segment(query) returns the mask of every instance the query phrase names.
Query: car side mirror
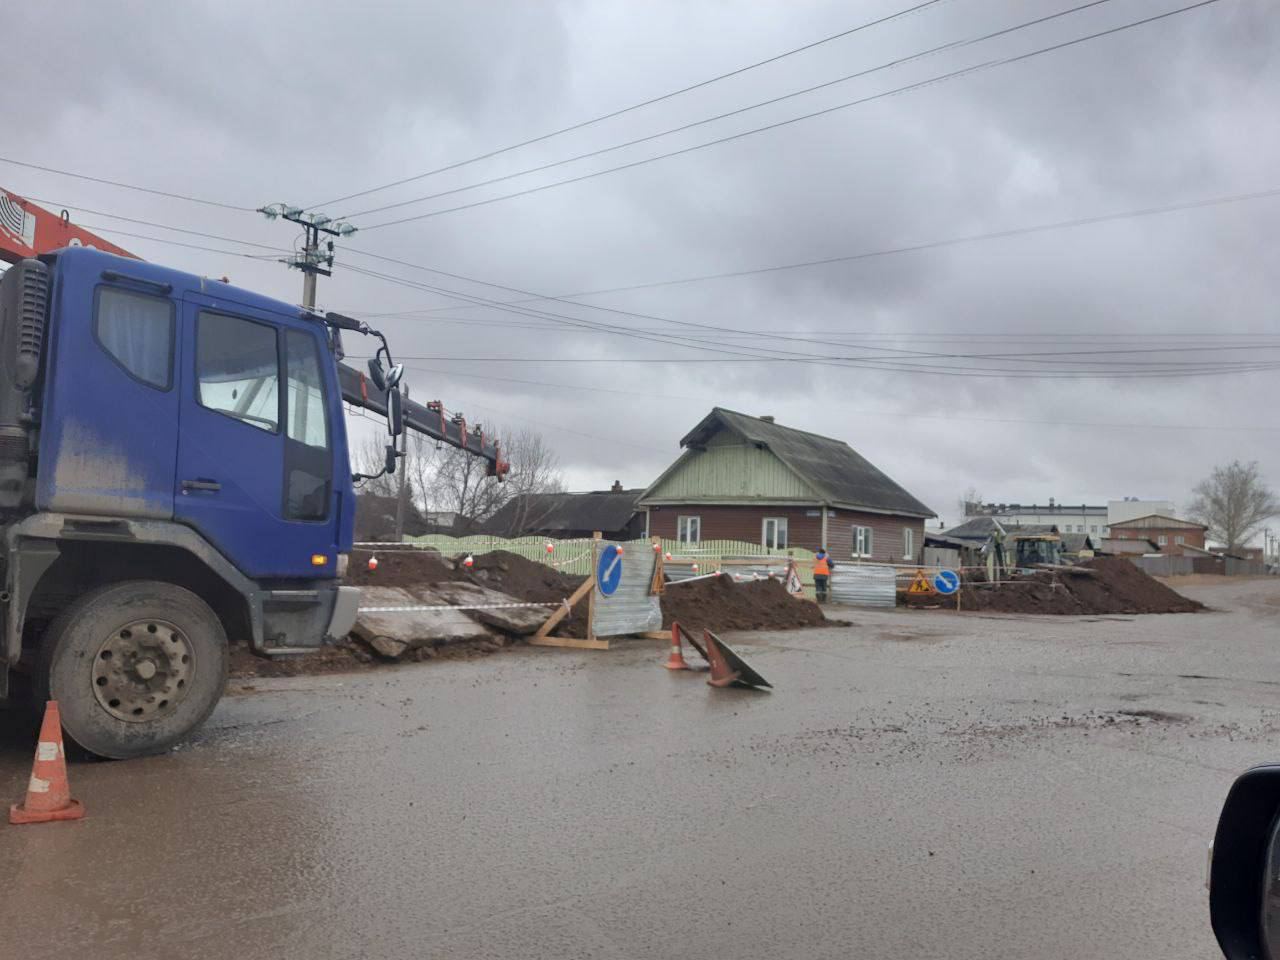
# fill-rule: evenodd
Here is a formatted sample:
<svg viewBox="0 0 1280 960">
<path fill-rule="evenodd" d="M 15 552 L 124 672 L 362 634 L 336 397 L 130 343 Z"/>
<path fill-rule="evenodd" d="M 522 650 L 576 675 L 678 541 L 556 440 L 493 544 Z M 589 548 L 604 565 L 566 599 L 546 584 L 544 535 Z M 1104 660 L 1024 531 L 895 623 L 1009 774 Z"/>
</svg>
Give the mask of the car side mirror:
<svg viewBox="0 0 1280 960">
<path fill-rule="evenodd" d="M 1211 852 L 1209 879 L 1211 924 L 1224 955 L 1229 960 L 1240 958 L 1280 960 L 1280 763 L 1250 768 L 1235 781 L 1223 806 Z"/>
<path fill-rule="evenodd" d="M 403 418 L 401 394 L 397 389 L 391 387 L 386 394 L 388 423 L 389 434 L 393 437 L 400 436 L 403 432 Z"/>
</svg>

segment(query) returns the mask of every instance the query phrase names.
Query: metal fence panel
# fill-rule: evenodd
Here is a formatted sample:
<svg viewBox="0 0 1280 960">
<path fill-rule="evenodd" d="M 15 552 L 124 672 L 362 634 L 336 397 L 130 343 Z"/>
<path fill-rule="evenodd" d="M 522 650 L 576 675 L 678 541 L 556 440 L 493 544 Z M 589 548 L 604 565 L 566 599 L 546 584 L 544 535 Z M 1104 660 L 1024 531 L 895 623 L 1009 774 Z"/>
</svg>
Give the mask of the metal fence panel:
<svg viewBox="0 0 1280 960">
<path fill-rule="evenodd" d="M 830 582 L 831 598 L 836 602 L 860 606 L 891 607 L 896 606 L 896 568 L 890 565 L 870 564 L 846 564 L 838 564 L 832 571 Z"/>
<path fill-rule="evenodd" d="M 596 636 L 607 637 L 662 630 L 662 616 L 659 597 L 650 593 L 654 574 L 656 555 L 648 541 L 641 540 L 615 544 L 623 548 L 622 573 L 618 587 L 612 595 L 605 596 L 597 592 L 594 610 L 593 629 Z M 601 550 L 612 542 L 601 540 Z"/>
</svg>

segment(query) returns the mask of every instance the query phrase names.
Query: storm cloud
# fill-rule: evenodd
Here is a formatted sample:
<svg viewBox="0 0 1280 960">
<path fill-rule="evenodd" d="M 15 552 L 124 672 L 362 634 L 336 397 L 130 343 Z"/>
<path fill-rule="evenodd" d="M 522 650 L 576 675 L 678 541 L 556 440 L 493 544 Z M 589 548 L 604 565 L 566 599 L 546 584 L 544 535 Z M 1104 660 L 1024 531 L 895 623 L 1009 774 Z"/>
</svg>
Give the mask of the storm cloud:
<svg viewBox="0 0 1280 960">
<path fill-rule="evenodd" d="M 1277 370 L 1236 370 L 1228 363 L 1280 360 L 1278 197 L 1253 199 L 829 264 L 580 297 L 617 314 L 556 300 L 522 304 L 517 315 L 420 289 L 421 283 L 492 301 L 574 293 L 804 262 L 1280 188 L 1280 18 L 1271 0 L 1226 0 L 1118 33 L 664 160 L 492 204 L 370 230 L 377 223 L 493 197 L 649 157 L 1174 10 L 1191 0 L 1114 0 L 983 43 L 964 46 L 629 149 L 352 221 L 365 229 L 339 246 L 334 277 L 320 280 L 321 306 L 376 316 L 409 367 L 414 398 L 439 398 L 474 421 L 539 429 L 559 453 L 572 489 L 647 485 L 678 453 L 678 439 L 716 403 L 844 439 L 950 520 L 961 489 L 976 487 L 995 500 L 1094 502 L 1129 495 L 1187 501 L 1190 487 L 1220 461 L 1255 459 L 1280 484 L 1273 415 Z M 450 164 L 675 90 L 914 5 L 904 0 L 867 2 L 257 3 L 127 4 L 84 1 L 7 9 L 7 46 L 21 66 L 3 102 L 4 157 L 250 208 L 223 210 L 0 163 L 0 186 L 71 212 L 138 255 L 298 301 L 302 278 L 251 247 L 110 219 L 105 213 L 288 249 L 297 241 L 291 226 L 265 222 L 252 208 L 274 201 L 311 205 Z M 451 189 L 636 138 L 1079 5 L 1068 0 L 946 0 L 895 20 L 610 120 L 392 189 L 322 207 L 337 216 Z M 1130 366 L 1204 362 L 1222 366 L 1204 377 L 1030 378 L 1028 372 L 1078 371 L 1085 356 L 1047 361 L 915 360 L 891 350 L 970 355 L 1117 349 L 1147 352 L 1094 356 Z M 876 370 L 866 364 L 749 362 L 715 351 L 891 358 L 939 368 Z M 512 288 L 486 286 L 361 256 L 357 250 Z M 1017 368 L 1018 377 L 974 377 L 991 366 Z M 195 250 L 108 229 L 228 251 Z M 360 268 L 395 276 L 409 286 L 367 276 Z"/>
</svg>

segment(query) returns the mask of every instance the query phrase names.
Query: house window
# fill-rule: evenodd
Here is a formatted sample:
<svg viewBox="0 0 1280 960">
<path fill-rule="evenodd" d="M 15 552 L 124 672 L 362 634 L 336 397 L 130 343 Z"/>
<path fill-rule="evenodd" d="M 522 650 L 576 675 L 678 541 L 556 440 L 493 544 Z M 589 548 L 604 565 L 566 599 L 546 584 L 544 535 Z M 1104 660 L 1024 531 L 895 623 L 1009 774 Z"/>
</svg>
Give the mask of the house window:
<svg viewBox="0 0 1280 960">
<path fill-rule="evenodd" d="M 1175 543 L 1182 546 L 1185 542 L 1185 535 L 1175 535 Z"/>
<path fill-rule="evenodd" d="M 784 517 L 769 517 L 762 520 L 762 546 L 771 549 L 785 549 L 788 544 L 788 520 Z"/>
<path fill-rule="evenodd" d="M 700 543 L 700 516 L 678 516 L 677 540 L 681 543 L 695 544 Z"/>
<path fill-rule="evenodd" d="M 871 527 L 854 525 L 853 530 L 853 547 L 852 556 L 857 557 L 871 557 L 873 548 L 873 532 Z"/>
<path fill-rule="evenodd" d="M 904 527 L 902 532 L 903 540 L 903 557 L 907 560 L 912 560 L 914 556 L 914 530 L 910 527 Z"/>
<path fill-rule="evenodd" d="M 1160 534 L 1162 535 L 1158 535 L 1157 541 L 1159 546 L 1164 546 L 1168 544 L 1168 539 L 1167 535 Z"/>
<path fill-rule="evenodd" d="M 1098 525 L 1090 525 L 1090 534 L 1098 534 Z"/>
</svg>

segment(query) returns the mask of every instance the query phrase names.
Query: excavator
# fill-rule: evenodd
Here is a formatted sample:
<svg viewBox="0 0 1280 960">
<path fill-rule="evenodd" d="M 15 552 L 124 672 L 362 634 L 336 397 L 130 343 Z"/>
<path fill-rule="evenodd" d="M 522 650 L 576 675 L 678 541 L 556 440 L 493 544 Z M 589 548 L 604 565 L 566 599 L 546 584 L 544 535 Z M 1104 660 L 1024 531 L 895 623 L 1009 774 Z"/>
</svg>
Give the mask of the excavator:
<svg viewBox="0 0 1280 960">
<path fill-rule="evenodd" d="M 345 636 L 355 621 L 360 593 L 343 582 L 354 532 L 356 482 L 350 464 L 344 403 L 386 417 L 388 436 L 383 473 L 395 470 L 397 438 L 406 428 L 479 457 L 498 482 L 508 470 L 497 438 L 437 403 L 408 403 L 397 388 L 404 369 L 395 363 L 385 336 L 360 320 L 334 313 L 321 314 L 216 280 L 149 263 L 30 203 L 0 190 L 0 258 L 10 263 L 0 283 L 0 698 L 23 692 L 33 703 L 58 700 L 65 733 L 86 752 L 117 760 L 167 750 L 201 724 L 219 701 L 228 672 L 228 638 L 245 641 L 260 657 L 289 657 Z M 378 343 L 365 371 L 343 363 L 343 337 L 368 336 Z"/>
</svg>

